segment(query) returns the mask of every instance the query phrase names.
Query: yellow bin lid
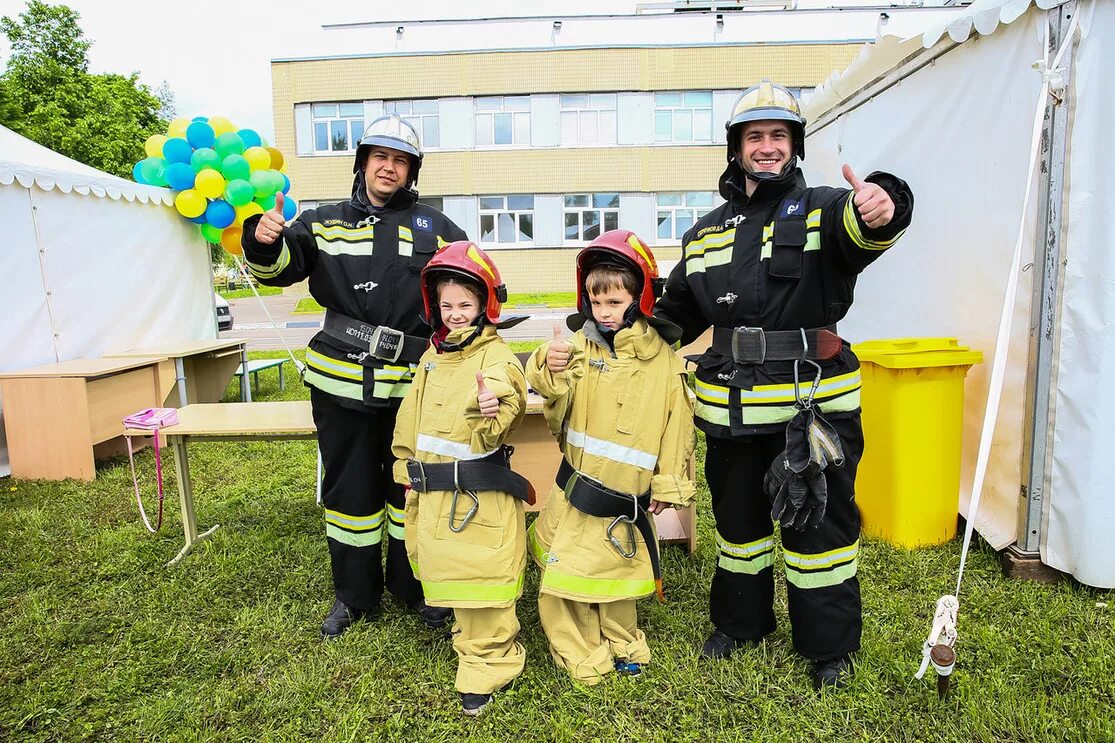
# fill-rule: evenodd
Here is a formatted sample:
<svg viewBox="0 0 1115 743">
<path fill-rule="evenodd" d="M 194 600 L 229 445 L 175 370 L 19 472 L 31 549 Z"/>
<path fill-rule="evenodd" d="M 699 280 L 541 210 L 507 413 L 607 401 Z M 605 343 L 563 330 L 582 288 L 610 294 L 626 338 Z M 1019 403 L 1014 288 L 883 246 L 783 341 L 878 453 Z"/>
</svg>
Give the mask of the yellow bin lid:
<svg viewBox="0 0 1115 743">
<path fill-rule="evenodd" d="M 903 369 L 954 366 L 969 366 L 983 362 L 983 353 L 960 345 L 956 338 L 899 338 L 866 341 L 852 345 L 852 350 L 861 360 L 887 368 Z"/>
</svg>

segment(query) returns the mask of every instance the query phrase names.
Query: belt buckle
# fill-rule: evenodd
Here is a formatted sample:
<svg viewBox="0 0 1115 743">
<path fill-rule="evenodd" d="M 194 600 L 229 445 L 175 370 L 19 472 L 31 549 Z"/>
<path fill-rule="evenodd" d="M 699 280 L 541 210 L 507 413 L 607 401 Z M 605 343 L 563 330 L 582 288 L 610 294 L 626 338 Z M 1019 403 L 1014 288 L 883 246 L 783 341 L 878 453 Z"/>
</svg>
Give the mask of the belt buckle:
<svg viewBox="0 0 1115 743">
<path fill-rule="evenodd" d="M 378 359 L 393 363 L 397 361 L 401 354 L 404 346 L 405 334 L 401 331 L 383 326 L 377 326 L 372 335 L 369 345 L 369 353 Z"/>
<path fill-rule="evenodd" d="M 731 344 L 733 360 L 739 364 L 763 364 L 766 359 L 766 342 L 764 330 L 760 327 L 741 326 L 733 329 Z M 743 339 L 752 337 L 758 338 L 759 356 L 755 357 L 746 355 L 746 351 L 743 347 Z"/>
<path fill-rule="evenodd" d="M 412 490 L 419 492 L 427 492 L 427 482 L 423 464 L 420 460 L 411 458 L 407 463 L 408 476 L 410 480 Z M 417 470 L 417 477 L 414 475 Z"/>
</svg>

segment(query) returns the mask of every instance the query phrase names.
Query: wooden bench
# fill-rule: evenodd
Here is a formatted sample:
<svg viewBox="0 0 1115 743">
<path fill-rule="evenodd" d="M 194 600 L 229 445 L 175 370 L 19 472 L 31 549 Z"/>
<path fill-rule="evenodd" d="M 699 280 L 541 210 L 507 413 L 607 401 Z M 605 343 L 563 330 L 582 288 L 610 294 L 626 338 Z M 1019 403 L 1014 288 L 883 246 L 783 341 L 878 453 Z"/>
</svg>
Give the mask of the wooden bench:
<svg viewBox="0 0 1115 743">
<path fill-rule="evenodd" d="M 257 394 L 259 389 L 258 377 L 259 372 L 271 368 L 278 367 L 279 391 L 285 390 L 285 384 L 283 366 L 292 360 L 288 357 L 274 359 L 258 359 L 247 361 L 245 366 L 238 368 L 234 373 L 238 378 L 240 384 L 241 398 L 244 399 L 244 371 L 251 375 L 252 387 Z"/>
</svg>

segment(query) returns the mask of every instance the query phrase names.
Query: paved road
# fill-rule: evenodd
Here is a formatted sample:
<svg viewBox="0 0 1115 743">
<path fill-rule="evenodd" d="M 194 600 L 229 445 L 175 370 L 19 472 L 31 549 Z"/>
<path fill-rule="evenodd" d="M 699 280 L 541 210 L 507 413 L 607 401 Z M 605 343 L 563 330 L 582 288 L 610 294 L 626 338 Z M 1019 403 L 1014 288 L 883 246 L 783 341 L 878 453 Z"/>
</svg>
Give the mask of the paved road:
<svg viewBox="0 0 1115 743">
<path fill-rule="evenodd" d="M 294 315 L 293 311 L 297 303 L 298 297 L 286 295 L 271 295 L 258 299 L 254 297 L 229 300 L 234 322 L 233 330 L 219 333 L 221 338 L 245 338 L 249 351 L 284 350 L 287 346 L 296 350 L 305 347 L 311 337 L 319 331 L 323 315 Z M 530 314 L 530 319 L 513 328 L 500 332 L 506 340 L 551 339 L 553 323 L 558 321 L 564 328 L 564 318 L 573 311 L 565 309 L 539 308 L 535 310 L 527 308 L 515 309 L 513 314 Z M 272 327 L 272 319 L 278 327 Z"/>
</svg>

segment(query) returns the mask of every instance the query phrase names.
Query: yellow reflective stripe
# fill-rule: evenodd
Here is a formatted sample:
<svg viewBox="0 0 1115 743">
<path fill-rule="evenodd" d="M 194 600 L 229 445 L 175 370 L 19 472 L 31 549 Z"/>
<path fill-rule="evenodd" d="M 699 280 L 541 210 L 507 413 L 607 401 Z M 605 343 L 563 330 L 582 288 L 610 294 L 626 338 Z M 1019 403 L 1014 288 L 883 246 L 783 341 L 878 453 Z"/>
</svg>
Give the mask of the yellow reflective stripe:
<svg viewBox="0 0 1115 743">
<path fill-rule="evenodd" d="M 624 598 L 644 596 L 654 592 L 655 584 L 653 579 L 612 579 L 590 578 L 562 573 L 555 569 L 555 563 L 546 565 L 541 584 L 542 589 L 549 588 L 579 594 L 586 596 Z"/>
<path fill-rule="evenodd" d="M 517 579 L 511 583 L 493 584 L 454 582 L 444 582 L 422 581 L 424 597 L 430 601 L 482 601 L 486 602 L 499 601 L 513 601 L 520 595 L 523 583 L 523 576 L 521 572 Z"/>
<path fill-rule="evenodd" d="M 251 273 L 261 279 L 266 279 L 273 278 L 283 271 L 289 265 L 290 259 L 290 255 L 288 247 L 284 242 L 274 264 L 267 265 L 259 264 L 249 261 L 245 261 Z"/>
<path fill-rule="evenodd" d="M 716 531 L 716 541 L 719 552 L 718 567 L 736 573 L 753 575 L 773 565 L 774 540 L 772 536 L 763 537 L 748 543 L 734 543 L 724 538 L 720 533 Z"/>
<path fill-rule="evenodd" d="M 871 240 L 864 236 L 854 211 L 853 194 L 849 194 L 843 213 L 843 224 L 846 232 L 853 242 L 862 249 L 876 251 L 885 250 L 890 247 L 904 234 L 904 230 L 900 232 L 891 239 L 884 241 L 877 241 Z"/>
<path fill-rule="evenodd" d="M 404 240 L 409 242 L 413 242 L 413 234 L 410 228 L 400 225 L 398 228 L 398 235 L 400 240 Z"/>
<path fill-rule="evenodd" d="M 439 249 L 451 243 L 445 240 L 439 235 L 437 235 L 437 243 L 438 249 Z"/>
<path fill-rule="evenodd" d="M 326 356 L 308 348 L 306 355 L 307 366 L 315 369 L 356 381 L 363 381 L 363 369 L 361 365 L 331 358 Z"/>
<path fill-rule="evenodd" d="M 773 566 L 774 560 L 773 547 L 771 550 L 753 558 L 744 559 L 734 557 L 720 553 L 718 560 L 718 567 L 733 573 L 753 575 Z"/>
<path fill-rule="evenodd" d="M 768 536 L 746 543 L 734 543 L 726 539 L 717 530 L 716 535 L 716 542 L 718 547 L 721 551 L 730 553 L 734 556 L 744 558 L 750 558 L 774 549 L 774 541 L 773 536 Z"/>
<path fill-rule="evenodd" d="M 370 226 L 353 230 L 340 227 L 324 227 L 318 224 L 313 224 L 313 232 L 317 246 L 320 251 L 333 256 L 342 255 L 371 256 L 374 249 L 374 227 Z"/>
<path fill-rule="evenodd" d="M 800 572 L 787 565 L 786 572 L 786 579 L 788 583 L 800 589 L 812 589 L 836 586 L 855 576 L 858 569 L 858 559 L 849 563 L 832 569 L 820 572 Z"/>
<path fill-rule="evenodd" d="M 802 249 L 805 252 L 819 251 L 821 249 L 820 236 L 818 231 L 807 231 L 805 244 Z M 760 260 L 766 260 L 772 258 L 773 239 L 764 233 L 764 242 L 761 249 Z"/>
<path fill-rule="evenodd" d="M 405 540 L 405 510 L 397 508 L 388 503 L 387 508 L 388 519 L 387 528 L 390 536 L 398 540 Z"/>
<path fill-rule="evenodd" d="M 685 257 L 687 258 L 700 256 L 708 250 L 712 250 L 725 247 L 733 243 L 735 236 L 735 227 L 724 232 L 710 234 L 689 243 L 685 249 Z"/>
<path fill-rule="evenodd" d="M 822 209 L 815 209 L 808 214 L 806 221 L 807 228 L 816 229 L 820 228 Z"/>
<path fill-rule="evenodd" d="M 708 268 L 731 264 L 732 257 L 735 228 L 722 233 L 712 234 L 690 243 L 685 247 L 684 258 L 687 275 L 704 272 Z"/>
<path fill-rule="evenodd" d="M 796 401 L 793 382 L 769 385 L 757 385 L 751 390 L 739 390 L 740 398 L 743 404 L 787 402 Z M 860 387 L 862 383 L 860 371 L 856 371 L 824 379 L 819 385 L 814 399 L 818 401 L 849 392 Z M 695 386 L 698 399 L 725 405 L 729 402 L 729 387 L 712 384 L 698 379 Z M 812 383 L 803 380 L 800 385 L 801 392 L 807 393 Z"/>
<path fill-rule="evenodd" d="M 705 404 L 698 398 L 694 404 L 694 415 L 699 418 L 713 424 L 723 426 L 729 426 L 729 413 L 727 408 L 717 407 Z"/>
<path fill-rule="evenodd" d="M 359 401 L 363 401 L 363 390 L 362 383 L 344 381 L 325 376 L 308 367 L 304 375 L 304 382 L 324 392 L 338 396 Z"/>
<path fill-rule="evenodd" d="M 388 517 L 400 523 L 405 522 L 405 509 L 399 509 L 388 503 L 387 508 Z"/>
<path fill-rule="evenodd" d="M 695 382 L 695 392 L 698 399 L 708 402 L 713 402 L 727 405 L 729 401 L 728 394 L 728 388 L 715 385 L 711 385 L 698 379 Z"/>
<path fill-rule="evenodd" d="M 797 409 L 793 404 L 767 406 L 745 405 L 741 408 L 741 425 L 761 425 L 788 422 L 794 415 Z M 859 388 L 838 397 L 818 401 L 816 405 L 822 413 L 849 412 L 860 408 L 861 394 Z M 711 424 L 728 427 L 730 423 L 728 408 L 712 405 L 704 402 L 698 397 L 694 404 L 694 416 Z"/>
<path fill-rule="evenodd" d="M 858 557 L 859 541 L 853 542 L 853 544 L 818 553 L 802 553 L 783 548 L 784 558 L 787 566 L 803 571 L 814 570 L 823 570 L 849 561 Z"/>
<path fill-rule="evenodd" d="M 535 532 L 537 521 L 533 521 L 527 532 L 528 543 L 530 548 L 531 554 L 539 566 L 543 567 L 547 565 L 549 561 L 549 553 L 543 549 L 541 542 L 538 539 Z"/>
<path fill-rule="evenodd" d="M 352 229 L 338 225 L 326 226 L 315 223 L 312 227 L 312 233 L 317 237 L 328 242 L 338 241 L 359 242 L 371 241 L 374 237 L 374 225 Z"/>
<path fill-rule="evenodd" d="M 375 382 L 373 385 L 373 397 L 384 399 L 405 397 L 411 386 L 411 379 L 394 382 Z"/>
<path fill-rule="evenodd" d="M 382 527 L 385 517 L 385 510 L 381 509 L 375 513 L 367 516 L 354 516 L 330 509 L 325 509 L 325 518 L 328 523 L 343 527 L 351 531 L 366 531 Z"/>
<path fill-rule="evenodd" d="M 382 528 L 371 531 L 356 533 L 345 530 L 328 523 L 326 525 L 326 533 L 328 537 L 345 544 L 356 547 L 367 547 L 382 543 Z"/>
<path fill-rule="evenodd" d="M 404 366 L 394 366 L 388 365 L 383 367 L 373 369 L 373 379 L 385 381 L 397 381 L 401 380 L 408 381 L 412 378 L 413 372 L 418 367 Z"/>
</svg>

